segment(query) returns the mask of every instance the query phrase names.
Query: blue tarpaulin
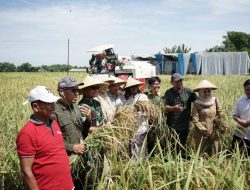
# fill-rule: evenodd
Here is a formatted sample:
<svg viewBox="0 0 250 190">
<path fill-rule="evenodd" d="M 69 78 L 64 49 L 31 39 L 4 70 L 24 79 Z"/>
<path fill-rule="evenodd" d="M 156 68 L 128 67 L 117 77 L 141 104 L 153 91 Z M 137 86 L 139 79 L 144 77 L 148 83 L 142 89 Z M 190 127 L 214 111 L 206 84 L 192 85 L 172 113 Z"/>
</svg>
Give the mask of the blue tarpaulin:
<svg viewBox="0 0 250 190">
<path fill-rule="evenodd" d="M 178 70 L 181 75 L 184 75 L 184 60 L 183 53 L 179 53 L 178 56 Z"/>
<path fill-rule="evenodd" d="M 160 73 L 163 74 L 165 69 L 164 59 L 164 55 L 159 52 L 158 54 L 155 54 L 156 59 L 158 62 L 160 66 Z"/>
<path fill-rule="evenodd" d="M 197 73 L 196 62 L 196 57 L 195 53 L 191 53 L 191 55 L 192 67 L 191 71 Z"/>
</svg>

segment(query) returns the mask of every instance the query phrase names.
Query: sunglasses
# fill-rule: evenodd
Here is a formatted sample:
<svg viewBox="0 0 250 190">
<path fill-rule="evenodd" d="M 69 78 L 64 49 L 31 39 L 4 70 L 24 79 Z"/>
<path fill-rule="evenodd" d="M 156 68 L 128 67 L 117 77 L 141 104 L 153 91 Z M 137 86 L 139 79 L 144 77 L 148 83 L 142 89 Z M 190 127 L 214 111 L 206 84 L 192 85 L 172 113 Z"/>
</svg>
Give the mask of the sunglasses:
<svg viewBox="0 0 250 190">
<path fill-rule="evenodd" d="M 72 92 L 73 93 L 79 92 L 78 91 L 78 89 L 76 88 L 66 88 L 63 90 L 68 90 Z"/>
</svg>

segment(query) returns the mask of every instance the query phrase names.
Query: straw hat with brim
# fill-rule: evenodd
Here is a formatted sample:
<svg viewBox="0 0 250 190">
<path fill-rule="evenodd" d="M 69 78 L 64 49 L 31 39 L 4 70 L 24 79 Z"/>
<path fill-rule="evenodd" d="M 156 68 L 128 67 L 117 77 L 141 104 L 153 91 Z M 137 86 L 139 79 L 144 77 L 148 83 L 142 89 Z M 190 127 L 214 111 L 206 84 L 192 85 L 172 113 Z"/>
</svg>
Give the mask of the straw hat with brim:
<svg viewBox="0 0 250 190">
<path fill-rule="evenodd" d="M 102 74 L 98 74 L 96 75 L 92 75 L 90 76 L 101 81 L 106 82 L 114 82 L 114 79 L 110 79 L 110 76 L 108 75 Z"/>
<path fill-rule="evenodd" d="M 108 86 L 108 84 L 103 82 L 100 80 L 90 76 L 87 76 L 83 81 L 84 85 L 81 85 L 78 87 L 80 91 L 87 88 L 87 87 L 94 86 L 99 86 L 100 88 L 103 87 Z"/>
<path fill-rule="evenodd" d="M 202 80 L 194 89 L 194 91 L 200 91 L 198 90 L 207 88 L 212 90 L 216 90 L 217 88 L 215 85 L 210 82 L 206 80 Z"/>
<path fill-rule="evenodd" d="M 125 87 L 122 89 L 126 89 L 133 86 L 140 86 L 144 84 L 144 83 L 130 77 L 127 79 L 127 81 Z"/>
<path fill-rule="evenodd" d="M 106 82 L 110 82 L 111 84 L 115 84 L 122 85 L 126 84 L 126 81 L 123 80 L 119 78 L 112 75 L 111 75 L 105 80 L 103 81 Z"/>
</svg>

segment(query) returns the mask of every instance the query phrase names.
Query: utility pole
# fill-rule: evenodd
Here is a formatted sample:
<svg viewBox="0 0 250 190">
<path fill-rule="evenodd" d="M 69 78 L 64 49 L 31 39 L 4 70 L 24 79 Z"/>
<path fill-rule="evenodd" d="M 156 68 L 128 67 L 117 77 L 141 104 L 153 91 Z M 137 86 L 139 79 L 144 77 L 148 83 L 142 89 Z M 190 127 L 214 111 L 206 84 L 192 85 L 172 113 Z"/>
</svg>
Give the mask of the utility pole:
<svg viewBox="0 0 250 190">
<path fill-rule="evenodd" d="M 67 64 L 68 68 L 67 69 L 67 75 L 69 75 L 69 37 L 68 39 L 68 51 Z"/>
</svg>

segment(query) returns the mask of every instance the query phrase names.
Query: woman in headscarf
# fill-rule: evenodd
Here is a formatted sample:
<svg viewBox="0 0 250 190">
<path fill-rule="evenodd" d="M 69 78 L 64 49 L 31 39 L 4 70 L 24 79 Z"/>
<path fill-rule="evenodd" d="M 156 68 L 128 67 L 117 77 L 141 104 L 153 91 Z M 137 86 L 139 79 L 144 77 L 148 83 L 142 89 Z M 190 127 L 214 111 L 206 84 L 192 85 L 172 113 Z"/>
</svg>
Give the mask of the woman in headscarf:
<svg viewBox="0 0 250 190">
<path fill-rule="evenodd" d="M 200 153 L 206 153 L 209 155 L 213 155 L 219 152 L 219 136 L 220 130 L 215 128 L 215 123 L 218 122 L 221 117 L 221 108 L 218 101 L 216 97 L 213 96 L 212 91 L 218 89 L 215 85 L 210 82 L 206 80 L 202 80 L 196 87 L 194 91 L 198 92 L 199 95 L 196 101 L 194 102 L 192 110 L 192 118 L 195 128 L 194 135 L 195 147 L 197 151 L 200 147 Z"/>
</svg>

